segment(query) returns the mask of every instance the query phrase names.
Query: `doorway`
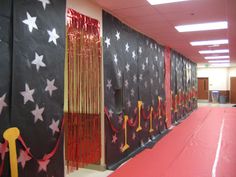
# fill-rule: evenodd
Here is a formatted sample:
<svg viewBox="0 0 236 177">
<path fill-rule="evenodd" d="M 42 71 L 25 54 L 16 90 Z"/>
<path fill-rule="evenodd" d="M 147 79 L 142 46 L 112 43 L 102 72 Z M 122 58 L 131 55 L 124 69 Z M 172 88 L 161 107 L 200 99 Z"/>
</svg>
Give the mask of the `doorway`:
<svg viewBox="0 0 236 177">
<path fill-rule="evenodd" d="M 207 100 L 208 100 L 208 91 L 209 93 L 208 86 L 208 78 L 198 78 L 198 99 Z"/>
<path fill-rule="evenodd" d="M 231 77 L 230 80 L 230 102 L 234 104 L 236 103 L 236 77 Z"/>
</svg>

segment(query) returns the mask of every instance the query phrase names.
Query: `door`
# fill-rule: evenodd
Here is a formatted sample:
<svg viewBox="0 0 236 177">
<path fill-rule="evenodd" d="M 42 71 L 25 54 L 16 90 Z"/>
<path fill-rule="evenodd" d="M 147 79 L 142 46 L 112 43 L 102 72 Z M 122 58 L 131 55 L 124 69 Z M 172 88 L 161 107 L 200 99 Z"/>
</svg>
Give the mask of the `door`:
<svg viewBox="0 0 236 177">
<path fill-rule="evenodd" d="M 232 103 L 236 103 L 236 77 L 231 77 L 230 80 L 230 102 Z"/>
<path fill-rule="evenodd" d="M 203 99 L 208 100 L 208 78 L 198 78 L 198 99 Z"/>
</svg>

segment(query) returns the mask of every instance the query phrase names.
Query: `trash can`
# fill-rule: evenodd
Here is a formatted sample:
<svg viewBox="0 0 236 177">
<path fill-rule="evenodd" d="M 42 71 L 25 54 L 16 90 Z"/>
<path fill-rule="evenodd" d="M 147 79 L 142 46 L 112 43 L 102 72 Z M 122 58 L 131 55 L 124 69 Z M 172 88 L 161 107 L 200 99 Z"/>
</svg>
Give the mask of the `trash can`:
<svg viewBox="0 0 236 177">
<path fill-rule="evenodd" d="M 214 103 L 218 103 L 219 95 L 219 91 L 212 91 L 212 96 L 211 94 L 212 98 L 212 102 Z"/>
<path fill-rule="evenodd" d="M 221 104 L 225 104 L 226 102 L 226 96 L 222 95 L 220 95 L 219 100 L 219 101 Z"/>
</svg>

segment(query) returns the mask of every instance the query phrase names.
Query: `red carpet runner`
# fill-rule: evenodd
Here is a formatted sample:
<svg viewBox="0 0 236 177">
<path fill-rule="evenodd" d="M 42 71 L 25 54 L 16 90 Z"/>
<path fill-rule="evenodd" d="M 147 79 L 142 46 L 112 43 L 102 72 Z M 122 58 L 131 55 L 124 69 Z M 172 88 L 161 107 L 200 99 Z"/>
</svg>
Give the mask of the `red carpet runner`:
<svg viewBox="0 0 236 177">
<path fill-rule="evenodd" d="M 133 158 L 110 175 L 110 177 L 225 177 L 236 177 L 236 173 L 235 169 L 236 165 L 236 143 L 235 139 L 236 133 L 236 108 L 214 108 L 202 107 L 192 113 L 188 119 L 184 120 L 184 122 L 175 128 L 155 145 L 152 150 L 146 150 Z M 215 173 L 213 169 L 215 165 Z M 220 133 L 222 137 L 220 139 Z"/>
</svg>

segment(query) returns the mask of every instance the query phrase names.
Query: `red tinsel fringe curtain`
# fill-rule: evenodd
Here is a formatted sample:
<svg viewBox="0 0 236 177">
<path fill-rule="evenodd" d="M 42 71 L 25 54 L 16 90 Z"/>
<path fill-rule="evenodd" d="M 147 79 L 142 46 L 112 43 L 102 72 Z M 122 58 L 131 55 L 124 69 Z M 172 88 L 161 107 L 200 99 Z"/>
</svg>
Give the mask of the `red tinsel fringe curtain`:
<svg viewBox="0 0 236 177">
<path fill-rule="evenodd" d="M 101 54 L 100 31 L 100 25 L 98 21 L 78 13 L 70 8 L 67 13 L 67 51 L 68 83 L 68 111 L 65 115 L 65 155 L 68 172 L 70 172 L 91 163 L 99 163 L 101 156 L 101 136 L 100 113 L 101 107 L 100 103 L 101 83 Z"/>
</svg>

